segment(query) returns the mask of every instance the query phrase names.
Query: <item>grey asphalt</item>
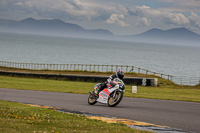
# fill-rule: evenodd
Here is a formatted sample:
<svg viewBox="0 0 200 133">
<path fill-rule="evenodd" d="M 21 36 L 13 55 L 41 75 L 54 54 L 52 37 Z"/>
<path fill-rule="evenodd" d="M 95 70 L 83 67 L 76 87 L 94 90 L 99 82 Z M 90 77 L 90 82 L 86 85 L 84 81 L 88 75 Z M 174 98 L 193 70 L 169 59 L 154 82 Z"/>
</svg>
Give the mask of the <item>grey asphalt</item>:
<svg viewBox="0 0 200 133">
<path fill-rule="evenodd" d="M 104 104 L 98 103 L 94 105 L 88 105 L 87 101 L 88 95 L 84 94 L 61 93 L 55 92 L 36 91 L 24 90 L 20 90 L 0 88 L 0 100 L 13 101 L 24 103 L 28 103 L 40 105 L 47 105 L 66 109 L 71 110 L 86 112 L 96 114 L 100 114 L 106 116 L 121 118 L 129 119 L 139 121 L 166 126 L 173 128 L 184 129 L 182 130 L 200 133 L 200 103 L 186 102 L 179 101 L 161 100 L 148 99 L 138 98 L 130 98 L 124 97 L 119 105 L 115 107 L 108 107 Z"/>
</svg>

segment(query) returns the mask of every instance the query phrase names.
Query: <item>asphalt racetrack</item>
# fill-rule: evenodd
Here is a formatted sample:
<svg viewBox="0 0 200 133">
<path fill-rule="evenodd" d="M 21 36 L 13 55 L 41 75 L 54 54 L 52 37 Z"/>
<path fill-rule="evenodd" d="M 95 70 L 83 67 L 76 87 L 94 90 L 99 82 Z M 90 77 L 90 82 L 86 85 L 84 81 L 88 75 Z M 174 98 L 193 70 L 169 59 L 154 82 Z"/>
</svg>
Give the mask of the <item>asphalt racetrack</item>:
<svg viewBox="0 0 200 133">
<path fill-rule="evenodd" d="M 13 101 L 24 103 L 28 103 L 40 105 L 46 105 L 54 107 L 57 107 L 65 109 L 78 111 L 91 113 L 94 114 L 100 114 L 104 116 L 123 118 L 128 119 L 145 122 L 159 125 L 166 126 L 173 128 L 183 129 L 184 131 L 200 133 L 200 103 L 186 102 L 177 101 L 161 100 L 148 99 L 136 98 L 130 98 L 124 97 L 119 105 L 115 107 L 109 107 L 104 104 L 98 103 L 94 105 L 89 105 L 87 101 L 89 94 L 82 94 L 62 93 L 52 92 L 38 91 L 22 90 L 8 89 L 0 88 L 0 100 Z"/>
</svg>

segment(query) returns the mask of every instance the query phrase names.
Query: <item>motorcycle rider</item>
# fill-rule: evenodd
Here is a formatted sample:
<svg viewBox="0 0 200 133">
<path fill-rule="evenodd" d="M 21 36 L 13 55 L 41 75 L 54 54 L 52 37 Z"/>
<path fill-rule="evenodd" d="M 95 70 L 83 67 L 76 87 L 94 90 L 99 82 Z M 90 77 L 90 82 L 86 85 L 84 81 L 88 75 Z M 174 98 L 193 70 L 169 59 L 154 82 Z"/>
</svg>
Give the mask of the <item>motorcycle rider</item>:
<svg viewBox="0 0 200 133">
<path fill-rule="evenodd" d="M 110 85 L 114 87 L 115 86 L 115 82 L 114 84 L 113 81 L 115 78 L 119 78 L 119 79 L 123 80 L 124 76 L 124 72 L 123 71 L 119 69 L 120 70 L 117 70 L 115 74 L 111 75 L 107 80 L 106 82 L 102 83 L 98 86 L 95 88 L 95 94 L 98 95 L 100 91 L 101 92 L 104 88 L 108 88 L 107 87 L 108 82 Z"/>
</svg>

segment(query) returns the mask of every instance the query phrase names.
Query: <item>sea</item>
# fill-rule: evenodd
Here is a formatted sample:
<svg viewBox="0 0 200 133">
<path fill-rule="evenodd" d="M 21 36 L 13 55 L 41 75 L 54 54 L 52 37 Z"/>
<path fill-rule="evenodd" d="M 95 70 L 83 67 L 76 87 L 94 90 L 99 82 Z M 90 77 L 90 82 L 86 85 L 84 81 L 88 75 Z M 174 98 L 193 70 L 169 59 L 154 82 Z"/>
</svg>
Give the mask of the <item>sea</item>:
<svg viewBox="0 0 200 133">
<path fill-rule="evenodd" d="M 151 71 L 164 74 L 177 76 L 200 77 L 200 46 L 184 45 L 174 45 L 160 44 L 119 41 L 104 40 L 94 39 L 76 38 L 60 36 L 31 35 L 29 34 L 5 33 L 0 33 L 0 61 L 18 62 L 25 63 L 31 63 L 64 64 L 81 64 L 116 65 L 126 65 L 138 67 Z"/>
</svg>

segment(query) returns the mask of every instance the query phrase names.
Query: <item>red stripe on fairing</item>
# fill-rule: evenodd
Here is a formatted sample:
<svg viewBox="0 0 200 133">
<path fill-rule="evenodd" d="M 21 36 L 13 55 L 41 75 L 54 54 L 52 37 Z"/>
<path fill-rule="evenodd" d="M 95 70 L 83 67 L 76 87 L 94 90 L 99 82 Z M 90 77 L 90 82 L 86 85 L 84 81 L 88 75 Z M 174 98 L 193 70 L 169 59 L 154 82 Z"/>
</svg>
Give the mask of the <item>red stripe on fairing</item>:
<svg viewBox="0 0 200 133">
<path fill-rule="evenodd" d="M 105 89 L 103 91 L 107 92 L 109 94 L 111 93 L 107 90 L 109 89 Z"/>
<path fill-rule="evenodd" d="M 112 86 L 109 84 L 106 86 L 111 88 Z"/>
<path fill-rule="evenodd" d="M 109 93 L 107 92 L 102 92 L 106 95 L 109 96 Z"/>
<path fill-rule="evenodd" d="M 107 99 L 105 96 L 101 95 L 98 95 L 105 99 Z M 105 93 L 104 92 L 104 94 L 105 94 Z"/>
</svg>

